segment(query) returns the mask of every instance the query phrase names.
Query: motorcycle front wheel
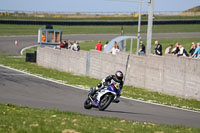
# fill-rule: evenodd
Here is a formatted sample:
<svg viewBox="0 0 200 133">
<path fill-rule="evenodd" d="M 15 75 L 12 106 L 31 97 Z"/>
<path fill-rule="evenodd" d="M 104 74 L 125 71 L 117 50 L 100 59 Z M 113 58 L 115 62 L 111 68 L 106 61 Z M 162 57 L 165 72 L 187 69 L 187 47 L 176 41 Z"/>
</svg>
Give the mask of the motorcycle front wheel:
<svg viewBox="0 0 200 133">
<path fill-rule="evenodd" d="M 100 101 L 99 105 L 99 109 L 100 111 L 104 111 L 110 104 L 112 101 L 114 97 L 115 96 L 107 94 L 105 95 L 104 95 L 102 99 Z"/>
<path fill-rule="evenodd" d="M 84 108 L 87 109 L 91 109 L 92 108 L 92 104 L 90 99 L 88 98 L 87 98 L 84 103 Z"/>
</svg>

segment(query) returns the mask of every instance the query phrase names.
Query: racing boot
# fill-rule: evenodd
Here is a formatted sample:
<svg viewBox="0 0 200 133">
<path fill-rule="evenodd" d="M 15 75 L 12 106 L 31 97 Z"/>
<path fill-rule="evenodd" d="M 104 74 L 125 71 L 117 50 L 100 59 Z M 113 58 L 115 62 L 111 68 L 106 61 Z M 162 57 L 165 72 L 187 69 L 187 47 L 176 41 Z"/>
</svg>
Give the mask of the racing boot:
<svg viewBox="0 0 200 133">
<path fill-rule="evenodd" d="M 120 102 L 119 97 L 121 96 L 117 96 L 116 99 L 113 100 L 114 103 L 119 103 Z"/>
</svg>

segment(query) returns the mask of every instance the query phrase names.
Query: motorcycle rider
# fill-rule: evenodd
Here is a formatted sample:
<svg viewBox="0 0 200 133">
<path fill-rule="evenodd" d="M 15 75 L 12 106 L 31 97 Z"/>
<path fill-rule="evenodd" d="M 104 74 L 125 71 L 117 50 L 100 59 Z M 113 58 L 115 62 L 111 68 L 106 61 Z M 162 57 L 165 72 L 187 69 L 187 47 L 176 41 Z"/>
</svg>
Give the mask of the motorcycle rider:
<svg viewBox="0 0 200 133">
<path fill-rule="evenodd" d="M 103 83 L 98 84 L 96 88 L 93 88 L 92 92 L 91 93 L 92 97 L 94 95 L 96 91 L 100 91 L 106 87 L 113 83 L 116 83 L 118 87 L 120 90 L 121 91 L 123 87 L 124 82 L 123 81 L 123 73 L 121 71 L 117 71 L 116 70 L 115 75 L 110 75 L 103 79 L 102 82 Z M 119 101 L 120 94 L 118 95 L 117 96 L 117 97 L 114 102 L 118 103 Z"/>
</svg>

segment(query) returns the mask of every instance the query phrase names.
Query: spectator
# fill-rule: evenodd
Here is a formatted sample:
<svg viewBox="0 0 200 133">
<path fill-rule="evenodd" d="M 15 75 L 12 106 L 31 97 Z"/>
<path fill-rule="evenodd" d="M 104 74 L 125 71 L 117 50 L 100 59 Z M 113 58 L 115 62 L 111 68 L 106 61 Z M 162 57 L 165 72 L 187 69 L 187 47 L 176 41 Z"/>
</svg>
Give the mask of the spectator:
<svg viewBox="0 0 200 133">
<path fill-rule="evenodd" d="M 75 51 L 79 51 L 80 49 L 79 42 L 78 41 L 74 41 L 74 43 L 71 47 L 72 50 Z"/>
<path fill-rule="evenodd" d="M 192 42 L 192 44 L 191 48 L 189 52 L 191 56 L 194 54 L 196 47 L 196 46 L 195 42 Z"/>
<path fill-rule="evenodd" d="M 68 49 L 68 42 L 66 41 L 64 41 L 65 48 Z"/>
<path fill-rule="evenodd" d="M 69 40 L 67 41 L 68 45 L 68 49 L 71 49 L 72 45 L 71 41 Z"/>
<path fill-rule="evenodd" d="M 45 42 L 46 40 L 46 38 L 43 32 L 42 37 L 42 42 Z"/>
<path fill-rule="evenodd" d="M 200 43 L 197 43 L 197 49 L 196 47 L 195 51 L 191 57 L 196 58 L 198 58 L 200 55 Z"/>
<path fill-rule="evenodd" d="M 111 50 L 110 49 L 110 53 L 114 54 L 115 56 L 116 54 L 116 53 L 120 51 L 117 46 L 117 42 L 115 41 Z"/>
<path fill-rule="evenodd" d="M 106 42 L 104 46 L 104 50 L 106 47 L 109 42 L 110 41 L 106 41 Z"/>
<path fill-rule="evenodd" d="M 180 46 L 179 42 L 176 42 L 175 46 L 172 51 L 173 54 L 177 55 L 179 51 L 179 44 Z"/>
<path fill-rule="evenodd" d="M 173 46 L 172 44 L 168 46 L 165 50 L 165 54 L 170 54 L 171 52 L 171 50 Z"/>
<path fill-rule="evenodd" d="M 177 56 L 187 56 L 188 57 L 189 56 L 187 52 L 182 45 L 179 44 L 179 53 L 178 51 Z"/>
<path fill-rule="evenodd" d="M 101 51 L 102 51 L 103 44 L 102 46 L 101 41 L 97 41 L 99 42 L 96 44 L 96 50 Z"/>
<path fill-rule="evenodd" d="M 141 48 L 139 50 L 137 54 L 138 55 L 145 54 L 145 46 L 143 42 L 141 40 L 140 42 Z"/>
<path fill-rule="evenodd" d="M 65 48 L 65 45 L 62 41 L 59 46 L 61 48 Z"/>
<path fill-rule="evenodd" d="M 157 55 L 162 56 L 162 45 L 158 43 L 160 42 L 157 40 L 155 42 L 156 47 L 155 45 L 155 48 L 154 53 Z"/>
</svg>

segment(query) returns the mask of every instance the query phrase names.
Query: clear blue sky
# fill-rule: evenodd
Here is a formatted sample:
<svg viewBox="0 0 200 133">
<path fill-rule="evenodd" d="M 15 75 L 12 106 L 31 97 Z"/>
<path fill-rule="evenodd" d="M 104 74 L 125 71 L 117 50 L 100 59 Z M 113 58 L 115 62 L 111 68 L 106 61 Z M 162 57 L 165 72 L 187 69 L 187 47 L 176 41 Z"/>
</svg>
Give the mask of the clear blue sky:
<svg viewBox="0 0 200 133">
<path fill-rule="evenodd" d="M 111 1 L 107 0 L 3 0 L 0 5 L 0 9 L 7 10 L 29 11 L 43 11 L 64 12 L 127 12 L 125 11 L 130 12 L 138 11 L 139 6 L 139 2 L 118 2 L 121 1 L 139 1 L 137 0 L 115 0 Z M 154 11 L 182 11 L 191 8 L 195 6 L 200 6 L 200 0 L 154 0 L 155 5 L 154 6 Z M 148 11 L 148 6 L 147 1 L 149 0 L 142 0 L 146 2 L 144 3 L 143 4 L 143 11 Z"/>
</svg>

